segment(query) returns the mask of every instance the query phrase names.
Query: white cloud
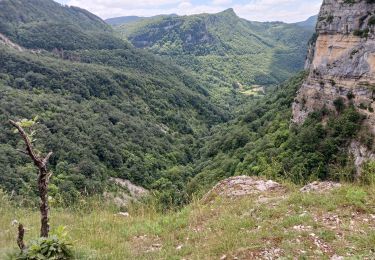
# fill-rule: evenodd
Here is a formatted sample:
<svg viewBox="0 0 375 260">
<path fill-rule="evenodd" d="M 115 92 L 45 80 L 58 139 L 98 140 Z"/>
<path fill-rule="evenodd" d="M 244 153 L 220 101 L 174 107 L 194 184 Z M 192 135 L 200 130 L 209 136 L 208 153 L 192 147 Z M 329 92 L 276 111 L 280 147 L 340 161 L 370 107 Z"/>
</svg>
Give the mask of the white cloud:
<svg viewBox="0 0 375 260">
<path fill-rule="evenodd" d="M 183 2 L 182 2 L 179 4 L 177 9 L 184 10 L 193 8 L 193 4 L 190 2 L 185 1 Z"/>
<path fill-rule="evenodd" d="M 144 7 L 145 8 L 155 7 L 159 7 L 164 5 L 177 4 L 183 1 L 179 0 L 68 0 L 67 3 L 68 5 L 81 6 L 85 6 L 88 8 L 93 8 L 100 9 L 100 7 L 105 7 L 109 9 L 116 8 L 121 8 L 125 10 L 127 9 L 140 8 Z"/>
<path fill-rule="evenodd" d="M 254 0 L 249 3 L 244 5 L 235 5 L 234 8 L 236 12 L 239 16 L 243 17 L 249 20 L 264 21 L 281 21 L 292 22 L 301 21 L 309 17 L 318 13 L 321 5 L 321 0 L 310 0 L 306 1 L 296 0 Z"/>
<path fill-rule="evenodd" d="M 212 4 L 215 5 L 227 5 L 232 3 L 234 1 L 230 0 L 212 0 Z"/>
</svg>

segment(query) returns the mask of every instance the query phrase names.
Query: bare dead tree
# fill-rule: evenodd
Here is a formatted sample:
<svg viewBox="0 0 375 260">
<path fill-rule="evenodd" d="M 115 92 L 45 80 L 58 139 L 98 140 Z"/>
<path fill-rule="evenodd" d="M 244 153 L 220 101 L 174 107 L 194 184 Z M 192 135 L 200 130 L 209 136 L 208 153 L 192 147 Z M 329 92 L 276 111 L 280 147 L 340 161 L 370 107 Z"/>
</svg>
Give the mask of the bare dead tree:
<svg viewBox="0 0 375 260">
<path fill-rule="evenodd" d="M 9 120 L 10 124 L 15 127 L 25 143 L 26 147 L 26 151 L 19 151 L 27 155 L 31 158 L 35 165 L 38 169 L 38 187 L 40 199 L 41 228 L 40 233 L 40 237 L 48 237 L 49 233 L 49 216 L 48 193 L 48 186 L 51 175 L 48 171 L 47 164 L 49 160 L 52 155 L 52 152 L 48 153 L 48 155 L 44 157 L 41 157 L 35 152 L 30 138 L 23 128 L 21 124 L 11 120 Z"/>
</svg>

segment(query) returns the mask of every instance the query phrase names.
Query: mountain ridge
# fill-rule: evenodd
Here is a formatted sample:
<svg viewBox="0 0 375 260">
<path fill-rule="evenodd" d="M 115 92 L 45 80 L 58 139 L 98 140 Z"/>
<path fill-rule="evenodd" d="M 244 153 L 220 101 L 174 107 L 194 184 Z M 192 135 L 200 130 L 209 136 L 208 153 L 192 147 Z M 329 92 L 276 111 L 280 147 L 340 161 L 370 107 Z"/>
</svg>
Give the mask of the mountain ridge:
<svg viewBox="0 0 375 260">
<path fill-rule="evenodd" d="M 113 17 L 105 19 L 104 21 L 111 25 L 116 26 L 121 25 L 121 23 L 125 24 L 138 21 L 142 19 L 152 19 L 157 17 L 172 16 L 182 16 L 203 15 L 211 15 L 216 13 L 206 13 L 201 13 L 188 15 L 168 14 L 162 14 L 150 16 L 137 16 L 133 15 L 125 16 Z M 297 24 L 304 27 L 315 27 L 317 21 L 318 15 L 309 16 L 306 20 L 298 22 L 290 23 L 288 24 Z M 215 14 L 218 14 L 227 12 L 229 13 L 233 13 L 237 16 L 238 16 L 234 10 L 234 8 L 228 8 Z M 285 23 L 287 22 L 279 21 L 262 21 L 265 23 Z M 250 20 L 252 19 L 240 18 L 251 22 L 258 22 L 260 21 Z"/>
<path fill-rule="evenodd" d="M 314 16 L 309 17 L 307 20 L 295 23 L 293 24 L 295 24 L 302 27 L 311 27 L 309 28 L 313 27 L 314 29 L 318 21 L 318 15 L 314 15 Z"/>
<path fill-rule="evenodd" d="M 18 0 L 5 0 L 0 2 L 0 8 L 2 11 L 0 14 L 0 33 L 4 34 L 14 42 L 26 48 L 51 50 L 55 48 L 71 50 L 77 49 L 126 48 L 126 44 L 115 36 L 111 27 L 104 22 L 101 18 L 79 7 L 67 6 L 62 5 L 53 1 L 45 0 L 34 0 L 26 1 Z"/>
<path fill-rule="evenodd" d="M 162 57 L 171 60 L 186 69 L 194 72 L 212 91 L 212 95 L 226 97 L 224 101 L 218 101 L 226 104 L 233 103 L 233 99 L 242 99 L 260 92 L 252 91 L 261 87 L 265 88 L 275 86 L 303 68 L 307 43 L 313 33 L 313 28 L 302 28 L 296 25 L 292 25 L 279 22 L 251 22 L 238 17 L 233 9 L 228 9 L 216 14 L 202 14 L 186 16 L 161 17 L 146 19 L 114 27 L 116 31 L 138 48 L 144 49 Z"/>
</svg>

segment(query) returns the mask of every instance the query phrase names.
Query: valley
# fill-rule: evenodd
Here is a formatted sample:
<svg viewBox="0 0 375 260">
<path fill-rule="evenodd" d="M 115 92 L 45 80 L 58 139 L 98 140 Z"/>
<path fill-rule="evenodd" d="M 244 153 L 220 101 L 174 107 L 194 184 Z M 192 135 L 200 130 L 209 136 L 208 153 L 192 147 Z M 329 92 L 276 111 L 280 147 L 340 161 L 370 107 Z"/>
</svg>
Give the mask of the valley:
<svg viewBox="0 0 375 260">
<path fill-rule="evenodd" d="M 104 20 L 84 9 L 47 0 L 1 0 L 0 8 L 0 259 L 46 259 L 71 247 L 73 255 L 62 259 L 272 259 L 295 257 L 303 259 L 372 259 L 374 255 L 375 144 L 374 121 L 374 76 L 375 2 L 366 0 L 344 1 L 324 0 L 319 15 L 297 23 L 249 21 L 239 17 L 232 8 L 216 13 L 187 15 L 125 16 Z M 39 157 L 52 151 L 48 166 L 51 176 L 47 199 L 50 207 L 51 237 L 33 241 L 37 236 L 40 180 L 23 142 L 9 120 L 25 128 L 30 144 Z M 26 227 L 26 250 L 17 255 L 16 233 L 19 222 Z M 44 243 L 56 243 L 47 248 Z M 57 250 L 54 246 L 67 246 Z"/>
<path fill-rule="evenodd" d="M 237 90 L 236 85 L 242 85 L 246 86 L 259 85 L 263 86 L 267 89 L 271 88 L 284 81 L 303 68 L 304 60 L 300 58 L 306 56 L 306 46 L 314 31 L 314 25 L 294 24 L 287 24 L 279 22 L 260 23 L 248 21 L 237 16 L 232 8 L 216 14 L 205 14 L 189 16 L 181 16 L 171 15 L 146 18 L 115 25 L 113 29 L 138 48 L 146 49 L 157 55 L 173 61 L 184 68 L 193 72 L 196 78 L 207 86 L 216 102 L 222 103 L 232 109 L 245 102 L 250 102 Z"/>
</svg>

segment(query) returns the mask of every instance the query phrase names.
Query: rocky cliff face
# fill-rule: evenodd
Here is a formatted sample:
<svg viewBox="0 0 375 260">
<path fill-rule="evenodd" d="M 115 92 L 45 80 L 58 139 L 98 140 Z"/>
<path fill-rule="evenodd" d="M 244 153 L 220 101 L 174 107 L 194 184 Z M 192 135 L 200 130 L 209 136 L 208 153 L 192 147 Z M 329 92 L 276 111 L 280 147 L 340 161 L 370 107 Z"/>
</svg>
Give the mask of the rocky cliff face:
<svg viewBox="0 0 375 260">
<path fill-rule="evenodd" d="M 316 38 L 312 41 L 305 68 L 309 70 L 309 75 L 297 95 L 293 108 L 293 121 L 298 124 L 302 123 L 310 112 L 324 108 L 335 110 L 334 101 L 340 98 L 347 104 L 351 102 L 367 117 L 366 123 L 373 133 L 375 133 L 375 39 L 375 0 L 324 0 L 320 11 L 316 31 Z"/>
</svg>

